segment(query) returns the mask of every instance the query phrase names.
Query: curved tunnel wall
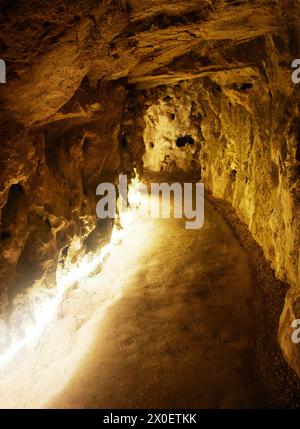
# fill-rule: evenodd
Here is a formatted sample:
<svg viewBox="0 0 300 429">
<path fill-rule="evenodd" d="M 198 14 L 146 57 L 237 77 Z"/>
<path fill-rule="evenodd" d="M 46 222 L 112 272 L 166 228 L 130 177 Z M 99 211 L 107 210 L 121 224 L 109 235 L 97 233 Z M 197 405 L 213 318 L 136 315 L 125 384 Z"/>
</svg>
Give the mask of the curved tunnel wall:
<svg viewBox="0 0 300 429">
<path fill-rule="evenodd" d="M 1 105 L 0 197 L 1 217 L 0 286 L 0 315 L 22 304 L 22 295 L 28 288 L 53 285 L 57 266 L 62 250 L 79 239 L 82 246 L 97 224 L 95 213 L 95 187 L 101 181 L 113 181 L 120 171 L 132 173 L 134 167 L 141 171 L 144 152 L 143 133 L 146 145 L 156 144 L 173 149 L 165 168 L 201 168 L 203 181 L 216 197 L 229 201 L 249 228 L 279 277 L 291 284 L 280 326 L 280 341 L 289 363 L 300 373 L 300 352 L 290 342 L 290 322 L 299 316 L 299 240 L 299 140 L 300 132 L 299 115 L 300 87 L 291 83 L 291 60 L 299 56 L 299 1 L 216 2 L 200 1 L 162 3 L 158 1 L 130 2 L 119 1 L 89 2 L 71 1 L 69 10 L 58 0 L 46 6 L 2 2 L 3 49 L 7 59 L 7 84 L 0 87 Z M 190 135 L 197 146 L 189 145 L 183 150 L 176 145 L 177 138 Z M 162 159 L 146 159 L 144 163 L 157 168 Z M 26 269 L 29 263 L 34 269 L 29 282 Z M 153 143 L 158 131 L 162 138 Z M 20 22 L 28 32 L 19 31 Z M 133 92 L 128 96 L 128 82 Z"/>
<path fill-rule="evenodd" d="M 295 91 L 290 80 L 281 78 L 279 72 L 274 74 L 274 80 L 267 80 L 263 74 L 258 74 L 250 68 L 242 74 L 231 73 L 216 75 L 210 78 L 188 81 L 162 89 L 147 91 L 154 104 L 146 112 L 146 126 L 144 135 L 146 148 L 144 159 L 146 167 L 156 170 L 177 171 L 191 171 L 196 159 L 205 187 L 216 197 L 230 202 L 243 222 L 247 224 L 255 240 L 259 243 L 279 278 L 291 285 L 280 322 L 279 338 L 284 354 L 293 367 L 299 371 L 299 359 L 297 346 L 292 344 L 290 337 L 292 321 L 299 317 L 300 289 L 300 194 L 299 161 L 297 155 L 299 148 L 298 129 L 299 123 L 290 100 L 291 94 Z M 175 143 L 177 135 L 191 135 L 197 143 L 199 150 L 177 148 Z M 272 64 L 272 71 L 276 70 L 276 64 Z"/>
</svg>

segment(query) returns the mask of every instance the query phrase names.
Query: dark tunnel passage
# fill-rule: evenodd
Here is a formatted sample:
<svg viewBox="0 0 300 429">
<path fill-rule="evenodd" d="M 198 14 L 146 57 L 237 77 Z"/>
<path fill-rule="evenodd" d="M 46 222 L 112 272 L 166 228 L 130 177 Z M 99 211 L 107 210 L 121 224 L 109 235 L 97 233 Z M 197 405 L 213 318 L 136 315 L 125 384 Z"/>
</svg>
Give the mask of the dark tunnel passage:
<svg viewBox="0 0 300 429">
<path fill-rule="evenodd" d="M 208 1 L 110 0 L 104 2 L 81 0 L 57 0 L 47 3 L 18 0 L 14 2 L 0 1 L 0 50 L 5 66 L 0 81 L 0 235 L 0 408 L 298 408 L 300 404 L 300 212 L 299 85 L 290 65 L 300 53 L 300 0 L 241 2 Z M 168 204 L 169 216 L 153 216 L 157 201 Z M 192 215 L 203 217 L 197 228 L 187 228 Z M 198 194 L 189 199 L 184 196 L 189 184 Z M 162 195 L 152 192 L 156 185 Z"/>
</svg>

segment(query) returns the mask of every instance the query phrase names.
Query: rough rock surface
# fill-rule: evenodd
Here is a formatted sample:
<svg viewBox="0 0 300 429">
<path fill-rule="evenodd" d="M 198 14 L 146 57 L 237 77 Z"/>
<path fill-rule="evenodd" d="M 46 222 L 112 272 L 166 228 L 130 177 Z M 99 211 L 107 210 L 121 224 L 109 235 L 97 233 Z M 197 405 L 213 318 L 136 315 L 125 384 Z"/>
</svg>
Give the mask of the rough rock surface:
<svg viewBox="0 0 300 429">
<path fill-rule="evenodd" d="M 33 284 L 55 283 L 55 272 L 62 250 L 74 242 L 91 246 L 98 236 L 96 232 L 84 243 L 96 226 L 95 209 L 95 186 L 102 180 L 113 180 L 121 169 L 131 173 L 134 165 L 140 172 L 144 150 L 142 136 L 145 125 L 144 113 L 158 97 L 155 87 L 159 85 L 176 85 L 159 90 L 171 97 L 167 105 L 189 98 L 190 127 L 186 118 L 179 128 L 186 127 L 200 149 L 200 164 L 203 180 L 215 196 L 229 201 L 246 224 L 272 264 L 279 278 L 289 282 L 292 287 L 288 293 L 280 328 L 280 341 L 287 360 L 300 373 L 300 348 L 290 342 L 291 323 L 299 308 L 299 162 L 300 118 L 299 111 L 300 87 L 291 83 L 291 63 L 300 53 L 300 0 L 260 0 L 254 1 L 193 0 L 165 2 L 158 0 L 85 0 L 55 0 L 47 3 L 36 0 L 0 0 L 1 56 L 7 63 L 7 84 L 0 86 L 0 127 L 1 133 L 0 174 L 1 240 L 0 263 L 0 296 L 2 312 L 21 303 L 23 291 Z M 109 234 L 110 224 L 99 229 Z M 158 101 L 162 114 L 167 106 Z M 128 97 L 128 82 L 132 87 Z"/>
<path fill-rule="evenodd" d="M 155 91 L 155 98 L 151 100 L 151 104 L 145 113 L 145 127 L 144 132 L 145 154 L 143 158 L 145 168 L 158 172 L 162 171 L 173 172 L 196 172 L 200 170 L 199 158 L 199 154 L 201 143 L 201 130 L 197 123 L 193 126 L 191 118 L 191 112 L 193 103 L 193 99 L 183 89 L 179 98 L 172 96 L 172 90 L 169 86 L 169 90 L 161 89 Z"/>
<path fill-rule="evenodd" d="M 280 21 L 276 13 L 280 11 L 280 2 L 267 0 L 230 2 L 205 0 L 187 1 L 176 0 L 169 4 L 158 0 L 106 0 L 68 1 L 56 0 L 48 4 L 34 0 L 30 1 L 20 0 L 12 3 L 4 0 L 2 4 L 1 27 L 1 39 L 2 55 L 8 62 L 8 84 L 1 87 L 1 96 L 5 107 L 13 117 L 26 124 L 32 124 L 44 120 L 55 113 L 71 98 L 85 75 L 89 75 L 94 84 L 100 79 L 110 80 L 128 76 L 130 83 L 161 80 L 160 75 L 168 77 L 172 70 L 162 69 L 192 50 L 199 58 L 197 67 L 192 74 L 219 66 L 206 62 L 206 52 L 217 45 L 221 46 L 224 40 L 246 40 L 264 34 L 280 25 Z M 184 67 L 189 74 L 191 70 L 184 60 Z"/>
<path fill-rule="evenodd" d="M 145 141 L 146 145 L 145 164 L 154 170 L 165 169 L 173 172 L 173 162 L 185 172 L 191 169 L 190 163 L 194 162 L 193 155 L 189 151 L 194 147 L 202 174 L 202 180 L 215 197 L 230 202 L 243 222 L 248 225 L 253 236 L 263 249 L 265 256 L 271 263 L 278 277 L 292 286 L 288 294 L 280 330 L 280 337 L 283 348 L 287 357 L 292 356 L 293 366 L 297 368 L 298 347 L 291 342 L 292 321 L 299 318 L 299 291 L 300 269 L 300 203 L 299 194 L 300 186 L 297 131 L 298 118 L 294 114 L 289 98 L 292 85 L 282 80 L 282 87 L 267 82 L 253 69 L 237 78 L 235 72 L 203 79 L 190 81 L 166 87 L 163 95 L 161 89 L 152 91 L 151 98 L 159 97 L 160 101 L 149 108 L 146 115 Z M 180 148 L 176 147 L 176 139 L 181 136 L 182 129 L 196 140 L 192 146 Z M 170 118 L 170 112 L 175 112 L 175 119 Z M 288 115 L 289 120 L 282 120 Z"/>
<path fill-rule="evenodd" d="M 101 181 L 114 180 L 120 169 L 121 162 L 120 137 L 120 129 L 127 91 L 119 83 L 101 84 L 92 96 L 86 80 L 81 86 L 65 108 L 65 112 L 77 106 L 97 106 L 100 92 L 102 107 L 93 114 L 78 118 L 58 120 L 44 129 L 34 130 L 20 129 L 18 135 L 13 127 L 6 140 L 2 140 L 1 163 L 1 213 L 2 217 L 1 232 L 1 291 L 2 311 L 23 301 L 22 295 L 31 285 L 53 287 L 56 283 L 55 274 L 61 252 L 74 242 L 78 248 L 92 246 L 92 236 L 86 244 L 85 240 L 95 227 L 105 231 L 110 229 L 111 225 L 104 225 L 96 219 L 96 187 Z"/>
</svg>

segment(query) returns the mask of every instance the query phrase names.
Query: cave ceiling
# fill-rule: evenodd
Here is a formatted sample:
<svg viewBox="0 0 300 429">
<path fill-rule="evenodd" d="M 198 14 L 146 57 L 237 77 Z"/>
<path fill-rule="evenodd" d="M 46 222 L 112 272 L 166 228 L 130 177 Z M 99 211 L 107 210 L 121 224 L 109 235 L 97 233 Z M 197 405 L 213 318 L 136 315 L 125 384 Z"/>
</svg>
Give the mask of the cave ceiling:
<svg viewBox="0 0 300 429">
<path fill-rule="evenodd" d="M 279 36 L 284 30 L 280 23 L 285 10 L 281 2 L 267 0 L 245 1 L 204 0 L 163 2 L 158 0 L 63 1 L 57 0 L 47 3 L 35 0 L 14 2 L 2 1 L 0 50 L 7 63 L 8 83 L 0 88 L 2 110 L 6 112 L 5 121 L 9 117 L 26 126 L 38 124 L 54 115 L 75 93 L 84 77 L 88 76 L 90 83 L 95 86 L 99 80 L 114 80 L 123 78 L 130 84 L 146 88 L 212 74 L 222 74 L 226 77 L 230 71 L 236 78 L 241 70 L 254 77 L 265 58 L 266 37 L 271 33 Z"/>
</svg>

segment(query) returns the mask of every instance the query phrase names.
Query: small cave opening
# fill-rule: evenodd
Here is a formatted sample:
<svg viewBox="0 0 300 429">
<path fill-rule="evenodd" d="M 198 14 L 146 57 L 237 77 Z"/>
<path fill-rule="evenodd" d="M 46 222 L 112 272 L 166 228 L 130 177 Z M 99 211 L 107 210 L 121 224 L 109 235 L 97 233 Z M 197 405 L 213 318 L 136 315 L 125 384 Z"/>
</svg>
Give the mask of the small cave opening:
<svg viewBox="0 0 300 429">
<path fill-rule="evenodd" d="M 11 237 L 11 233 L 8 231 L 2 231 L 1 234 L 1 240 L 7 240 Z"/>
<path fill-rule="evenodd" d="M 184 135 L 186 136 L 181 136 L 177 138 L 176 142 L 176 146 L 180 148 L 182 148 L 186 146 L 187 145 L 193 145 L 195 142 L 192 136 L 190 135 Z"/>
<path fill-rule="evenodd" d="M 253 84 L 249 82 L 245 82 L 241 84 L 237 84 L 235 85 L 236 87 L 239 91 L 245 91 L 249 90 L 253 88 Z"/>
<path fill-rule="evenodd" d="M 84 139 L 82 147 L 83 154 L 84 156 L 88 156 L 89 151 L 91 146 L 92 146 L 93 142 L 93 138 L 88 136 L 87 135 Z"/>
<path fill-rule="evenodd" d="M 126 134 L 122 134 L 120 142 L 122 148 L 125 149 L 128 147 L 128 140 Z"/>
</svg>

